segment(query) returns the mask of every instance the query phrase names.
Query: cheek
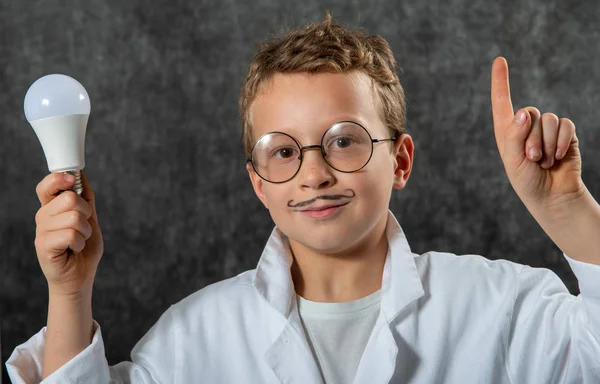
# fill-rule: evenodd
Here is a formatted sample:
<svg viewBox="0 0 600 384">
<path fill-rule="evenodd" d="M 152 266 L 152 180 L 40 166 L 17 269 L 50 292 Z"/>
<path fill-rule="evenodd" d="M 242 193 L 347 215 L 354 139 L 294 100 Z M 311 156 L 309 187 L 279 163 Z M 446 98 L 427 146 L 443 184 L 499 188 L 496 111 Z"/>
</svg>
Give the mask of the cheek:
<svg viewBox="0 0 600 384">
<path fill-rule="evenodd" d="M 277 222 L 280 217 L 286 212 L 288 202 L 292 193 L 285 188 L 284 189 L 284 185 L 270 185 L 264 187 L 263 190 L 270 214 L 274 221 Z"/>
<path fill-rule="evenodd" d="M 373 164 L 372 168 L 362 176 L 364 176 L 360 183 L 356 183 L 356 186 L 361 189 L 356 191 L 365 197 L 365 201 L 369 204 L 371 208 L 376 208 L 381 209 L 386 208 L 389 204 L 393 187 L 394 178 L 393 177 L 393 168 L 388 162 L 381 162 L 378 164 Z"/>
<path fill-rule="evenodd" d="M 364 173 L 365 181 L 361 184 L 373 190 L 372 194 L 376 191 L 387 190 L 392 188 L 394 179 L 394 166 L 393 161 L 389 158 L 381 156 L 377 158 L 373 157 L 368 165 L 367 172 Z"/>
<path fill-rule="evenodd" d="M 290 196 L 290 191 L 286 191 L 285 185 L 269 184 L 263 187 L 264 194 L 266 199 L 270 206 L 281 206 L 283 201 L 286 206 L 288 199 L 286 197 Z"/>
<path fill-rule="evenodd" d="M 361 202 L 368 205 L 371 208 L 379 207 L 389 201 L 391 186 L 390 178 L 385 176 L 381 173 L 369 173 L 363 176 L 365 176 L 359 183 L 355 183 L 356 191 L 357 194 L 362 197 Z"/>
</svg>

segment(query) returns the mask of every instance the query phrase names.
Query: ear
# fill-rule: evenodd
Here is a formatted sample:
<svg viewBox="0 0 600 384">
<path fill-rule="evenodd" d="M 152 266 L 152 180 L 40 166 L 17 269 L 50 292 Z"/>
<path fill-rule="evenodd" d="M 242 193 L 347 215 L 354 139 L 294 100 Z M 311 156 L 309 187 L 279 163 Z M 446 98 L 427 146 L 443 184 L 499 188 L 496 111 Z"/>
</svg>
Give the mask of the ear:
<svg viewBox="0 0 600 384">
<path fill-rule="evenodd" d="M 394 180 L 393 187 L 396 189 L 401 189 L 405 187 L 412 169 L 414 153 L 414 144 L 410 135 L 406 134 L 402 134 L 394 143 Z"/>
<path fill-rule="evenodd" d="M 259 177 L 254 170 L 250 162 L 246 163 L 246 167 L 255 193 L 264 206 L 268 209 L 267 199 L 264 192 L 263 187 L 264 180 Z"/>
</svg>

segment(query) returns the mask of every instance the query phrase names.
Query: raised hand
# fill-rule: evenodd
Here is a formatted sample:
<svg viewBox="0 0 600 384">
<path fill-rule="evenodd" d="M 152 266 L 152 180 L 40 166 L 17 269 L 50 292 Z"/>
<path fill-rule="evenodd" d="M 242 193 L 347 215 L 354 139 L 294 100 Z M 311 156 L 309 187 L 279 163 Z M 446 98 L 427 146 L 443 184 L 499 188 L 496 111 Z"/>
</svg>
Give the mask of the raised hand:
<svg viewBox="0 0 600 384">
<path fill-rule="evenodd" d="M 515 116 L 513 112 L 509 85 L 508 64 L 504 58 L 498 56 L 493 63 L 491 77 L 491 97 L 495 137 L 502 160 L 510 182 L 517 194 L 530 211 L 551 209 L 577 199 L 584 194 L 586 190 L 581 177 L 581 158 L 573 122 L 566 118 L 559 118 L 553 113 L 542 113 L 536 108 L 531 106 L 519 110 Z"/>
</svg>

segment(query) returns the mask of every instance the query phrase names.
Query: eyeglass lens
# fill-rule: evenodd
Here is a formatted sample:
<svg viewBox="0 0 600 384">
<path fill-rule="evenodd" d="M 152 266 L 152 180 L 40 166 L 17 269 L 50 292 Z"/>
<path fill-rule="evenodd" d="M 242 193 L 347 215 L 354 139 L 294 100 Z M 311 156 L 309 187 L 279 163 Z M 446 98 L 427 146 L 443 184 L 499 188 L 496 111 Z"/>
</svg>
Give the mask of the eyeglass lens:
<svg viewBox="0 0 600 384">
<path fill-rule="evenodd" d="M 334 125 L 324 133 L 321 144 L 323 148 L 325 161 L 333 168 L 342 172 L 353 172 L 365 166 L 371 156 L 373 147 L 370 135 L 362 126 L 351 122 L 343 122 Z M 255 171 L 263 178 L 272 182 L 283 182 L 293 177 L 300 168 L 302 155 L 299 145 L 292 137 L 282 133 L 273 132 L 262 136 L 253 148 L 252 160 Z"/>
</svg>

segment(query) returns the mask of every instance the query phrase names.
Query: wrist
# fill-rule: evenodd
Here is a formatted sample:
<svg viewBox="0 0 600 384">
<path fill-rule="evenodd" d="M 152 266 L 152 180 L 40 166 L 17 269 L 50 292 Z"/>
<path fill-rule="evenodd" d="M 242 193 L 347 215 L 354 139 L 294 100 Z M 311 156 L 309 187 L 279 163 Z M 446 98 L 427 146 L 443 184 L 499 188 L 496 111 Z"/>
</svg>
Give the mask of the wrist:
<svg viewBox="0 0 600 384">
<path fill-rule="evenodd" d="M 561 222 L 571 222 L 579 217 L 583 214 L 588 214 L 599 206 L 593 197 L 584 185 L 578 191 L 555 198 L 550 198 L 541 204 L 534 204 L 530 211 L 539 223 L 543 221 L 555 224 Z"/>
<path fill-rule="evenodd" d="M 600 264 L 600 238 L 598 234 L 600 230 L 600 206 L 586 189 L 583 194 L 576 199 L 569 200 L 563 204 L 556 204 L 546 210 L 542 209 L 531 213 L 545 232 L 563 253 L 576 260 L 589 263 Z"/>
<path fill-rule="evenodd" d="M 76 287 L 67 285 L 62 285 L 48 284 L 48 289 L 49 297 L 56 300 L 64 302 L 74 302 L 74 303 L 86 301 L 91 299 L 93 287 L 93 279 L 80 286 Z"/>
</svg>

